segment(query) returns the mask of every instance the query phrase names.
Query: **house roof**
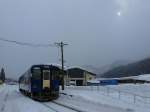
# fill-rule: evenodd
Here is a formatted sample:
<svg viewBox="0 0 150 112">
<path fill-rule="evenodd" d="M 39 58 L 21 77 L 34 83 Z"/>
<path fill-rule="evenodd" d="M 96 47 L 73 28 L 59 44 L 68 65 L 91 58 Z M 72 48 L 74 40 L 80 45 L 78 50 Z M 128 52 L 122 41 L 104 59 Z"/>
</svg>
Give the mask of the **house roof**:
<svg viewBox="0 0 150 112">
<path fill-rule="evenodd" d="M 73 66 L 75 67 L 70 67 L 66 70 L 77 69 L 79 69 L 88 73 L 94 76 L 96 76 L 96 74 L 89 71 L 82 67 L 81 67 Z"/>
</svg>

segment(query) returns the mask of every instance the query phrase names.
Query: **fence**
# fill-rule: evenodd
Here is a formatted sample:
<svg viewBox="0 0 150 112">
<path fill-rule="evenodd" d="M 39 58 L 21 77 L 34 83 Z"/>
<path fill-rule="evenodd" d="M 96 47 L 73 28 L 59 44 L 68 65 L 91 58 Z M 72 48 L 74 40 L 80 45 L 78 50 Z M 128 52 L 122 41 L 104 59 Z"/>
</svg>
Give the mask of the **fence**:
<svg viewBox="0 0 150 112">
<path fill-rule="evenodd" d="M 69 86 L 66 88 L 70 89 L 68 88 L 72 89 L 71 88 L 76 90 L 80 90 L 83 91 L 81 90 L 91 91 L 95 91 L 99 92 L 99 93 L 104 95 L 107 96 L 119 99 L 120 100 L 121 100 L 132 103 L 137 104 L 142 104 L 150 106 L 150 97 L 144 96 L 137 94 L 121 90 L 113 88 L 111 88 L 107 86 L 73 86 L 69 87 Z"/>
</svg>

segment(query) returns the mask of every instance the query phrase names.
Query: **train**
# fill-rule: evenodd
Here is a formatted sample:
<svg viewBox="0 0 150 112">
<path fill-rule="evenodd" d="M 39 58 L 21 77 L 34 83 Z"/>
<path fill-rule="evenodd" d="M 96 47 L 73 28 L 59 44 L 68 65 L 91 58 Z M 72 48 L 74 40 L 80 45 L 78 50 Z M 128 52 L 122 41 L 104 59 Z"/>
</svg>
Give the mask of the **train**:
<svg viewBox="0 0 150 112">
<path fill-rule="evenodd" d="M 20 92 L 36 100 L 41 101 L 47 101 L 57 99 L 59 96 L 59 87 L 62 83 L 62 72 L 65 72 L 61 70 L 61 68 L 55 65 L 49 64 L 38 64 L 36 65 L 32 65 L 23 75 L 19 77 L 19 88 Z"/>
</svg>

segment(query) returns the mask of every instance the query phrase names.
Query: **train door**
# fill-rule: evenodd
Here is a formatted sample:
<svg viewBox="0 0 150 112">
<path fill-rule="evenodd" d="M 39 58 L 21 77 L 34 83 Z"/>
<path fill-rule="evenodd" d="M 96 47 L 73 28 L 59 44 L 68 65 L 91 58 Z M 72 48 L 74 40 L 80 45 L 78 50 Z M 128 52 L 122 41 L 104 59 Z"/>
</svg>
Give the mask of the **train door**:
<svg viewBox="0 0 150 112">
<path fill-rule="evenodd" d="M 56 91 L 54 92 L 59 91 L 59 85 L 60 81 L 59 74 L 60 76 L 59 72 L 61 71 L 53 69 L 51 71 L 51 76 L 52 74 L 51 79 L 51 85 L 52 87 L 51 88 L 53 92 Z"/>
<path fill-rule="evenodd" d="M 43 70 L 43 89 L 50 89 L 50 70 Z"/>
</svg>

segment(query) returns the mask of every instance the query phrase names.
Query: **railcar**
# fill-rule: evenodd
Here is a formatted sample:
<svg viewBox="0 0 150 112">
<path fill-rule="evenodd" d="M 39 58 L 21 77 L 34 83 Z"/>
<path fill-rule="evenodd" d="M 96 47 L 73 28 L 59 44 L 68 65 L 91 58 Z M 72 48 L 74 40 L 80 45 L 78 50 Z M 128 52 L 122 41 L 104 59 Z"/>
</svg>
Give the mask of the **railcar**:
<svg viewBox="0 0 150 112">
<path fill-rule="evenodd" d="M 52 65 L 32 65 L 19 79 L 19 90 L 24 94 L 28 96 L 32 97 L 32 98 L 40 101 L 51 100 L 55 99 L 59 97 L 59 90 L 60 80 L 61 82 L 60 77 L 62 73 L 62 71 L 58 66 Z"/>
</svg>

